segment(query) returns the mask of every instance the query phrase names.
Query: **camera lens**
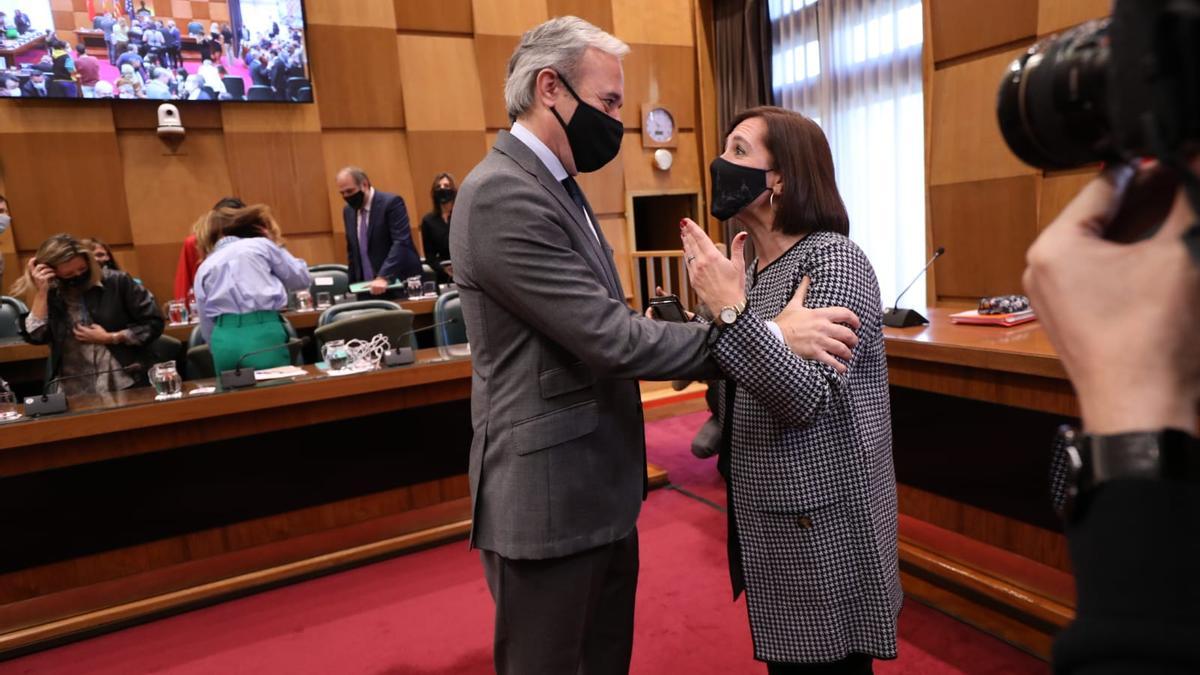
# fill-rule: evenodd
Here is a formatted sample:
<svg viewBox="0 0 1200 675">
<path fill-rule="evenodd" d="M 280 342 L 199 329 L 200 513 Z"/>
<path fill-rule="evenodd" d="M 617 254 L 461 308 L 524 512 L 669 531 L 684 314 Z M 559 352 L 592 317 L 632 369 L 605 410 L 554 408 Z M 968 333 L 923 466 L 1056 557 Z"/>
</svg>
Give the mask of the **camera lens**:
<svg viewBox="0 0 1200 675">
<path fill-rule="evenodd" d="M 1061 35 L 1049 37 L 1039 42 L 1010 64 L 1000 85 L 997 109 L 1001 131 L 1010 149 L 1025 163 L 1043 169 L 1068 169 L 1105 160 L 1115 155 L 1107 104 L 1110 49 L 1108 30 L 1109 19 L 1101 19 L 1085 23 Z"/>
</svg>

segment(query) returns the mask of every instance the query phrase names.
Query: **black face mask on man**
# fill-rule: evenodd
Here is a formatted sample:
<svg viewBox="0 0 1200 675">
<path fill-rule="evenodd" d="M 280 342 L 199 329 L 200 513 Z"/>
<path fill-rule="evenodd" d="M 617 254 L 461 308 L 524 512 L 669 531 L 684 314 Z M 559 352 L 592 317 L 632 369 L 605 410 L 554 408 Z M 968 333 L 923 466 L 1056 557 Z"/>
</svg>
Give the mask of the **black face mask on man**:
<svg viewBox="0 0 1200 675">
<path fill-rule="evenodd" d="M 770 189 L 767 183 L 767 170 L 738 165 L 719 157 L 710 164 L 712 183 L 712 194 L 710 202 L 710 211 L 713 217 L 723 221 L 730 219 L 760 196 L 764 192 Z"/>
<path fill-rule="evenodd" d="M 440 205 L 454 201 L 456 196 L 456 191 L 452 188 L 437 188 L 433 194 L 435 202 Z"/>
<path fill-rule="evenodd" d="M 564 130 L 574 158 L 576 169 L 582 173 L 594 172 L 613 160 L 619 152 L 624 131 L 623 123 L 582 100 L 562 75 L 558 74 L 559 79 L 579 104 L 569 124 L 564 121 L 555 108 L 550 108 Z"/>
<path fill-rule="evenodd" d="M 360 188 L 360 190 L 353 194 L 343 197 L 346 203 L 352 208 L 356 210 L 361 209 L 365 202 L 365 191 Z"/>
</svg>

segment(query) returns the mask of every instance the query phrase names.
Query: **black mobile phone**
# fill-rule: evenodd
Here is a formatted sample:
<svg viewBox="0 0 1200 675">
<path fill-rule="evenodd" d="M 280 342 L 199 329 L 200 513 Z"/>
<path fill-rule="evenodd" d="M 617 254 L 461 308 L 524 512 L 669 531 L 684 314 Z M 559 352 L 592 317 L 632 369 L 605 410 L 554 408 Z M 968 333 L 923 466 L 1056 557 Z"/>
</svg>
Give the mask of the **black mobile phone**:
<svg viewBox="0 0 1200 675">
<path fill-rule="evenodd" d="M 651 299 L 649 305 L 655 317 L 662 320 L 676 322 L 688 322 L 687 315 L 679 299 L 676 295 L 666 295 L 664 296 L 658 296 Z"/>
</svg>

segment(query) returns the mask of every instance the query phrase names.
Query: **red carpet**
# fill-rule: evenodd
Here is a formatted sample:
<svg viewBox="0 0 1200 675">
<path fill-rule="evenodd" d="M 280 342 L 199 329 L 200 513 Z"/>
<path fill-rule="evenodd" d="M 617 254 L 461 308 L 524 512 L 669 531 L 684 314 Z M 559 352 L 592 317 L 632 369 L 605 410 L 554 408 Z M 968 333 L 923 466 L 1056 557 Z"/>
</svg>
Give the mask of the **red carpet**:
<svg viewBox="0 0 1200 675">
<path fill-rule="evenodd" d="M 429 550 L 211 607 L 0 664 L 0 674 L 37 673 L 106 675 L 243 673 L 432 675 L 490 673 L 491 606 L 477 554 L 458 541 Z M 651 493 L 640 521 L 642 560 L 633 673 L 674 674 L 763 673 L 766 669 L 753 661 L 744 602 L 730 603 L 724 540 L 724 515 L 712 507 L 668 488 Z M 1049 673 L 1047 665 L 918 603 L 908 602 L 902 614 L 900 659 L 878 664 L 876 673 L 926 675 L 961 673 L 985 675 Z M 725 500 L 711 463 L 694 461 L 687 448 L 692 432 L 705 418 L 703 414 L 648 424 L 650 458 L 690 491 Z"/>
</svg>

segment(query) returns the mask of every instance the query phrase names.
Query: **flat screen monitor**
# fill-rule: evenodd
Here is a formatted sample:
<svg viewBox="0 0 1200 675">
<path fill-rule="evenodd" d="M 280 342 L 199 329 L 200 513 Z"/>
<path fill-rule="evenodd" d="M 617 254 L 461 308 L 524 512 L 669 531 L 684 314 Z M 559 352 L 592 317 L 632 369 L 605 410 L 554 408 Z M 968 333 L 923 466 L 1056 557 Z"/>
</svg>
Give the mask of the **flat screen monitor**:
<svg viewBox="0 0 1200 675">
<path fill-rule="evenodd" d="M 0 98 L 34 99 L 204 101 L 309 103 L 313 101 L 303 0 L 80 0 L 65 3 L 70 12 L 59 8 L 64 4 L 54 0 L 0 0 Z"/>
</svg>

